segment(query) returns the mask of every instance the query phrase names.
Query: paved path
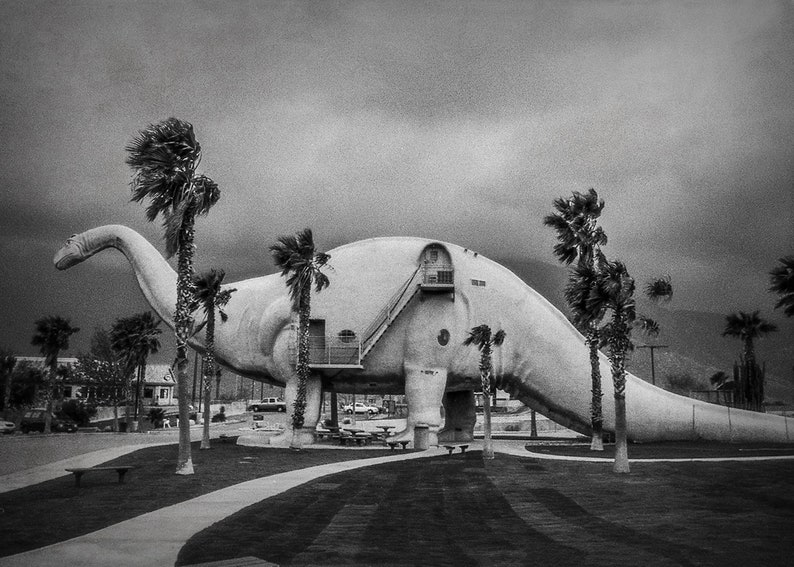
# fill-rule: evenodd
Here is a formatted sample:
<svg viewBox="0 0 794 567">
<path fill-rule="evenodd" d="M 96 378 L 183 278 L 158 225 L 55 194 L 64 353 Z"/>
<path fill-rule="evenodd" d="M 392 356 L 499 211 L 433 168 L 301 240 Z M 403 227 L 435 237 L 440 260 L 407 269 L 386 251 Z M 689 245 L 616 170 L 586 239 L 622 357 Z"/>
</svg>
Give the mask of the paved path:
<svg viewBox="0 0 794 567">
<path fill-rule="evenodd" d="M 78 565 L 82 567 L 104 567 L 115 565 L 148 567 L 174 565 L 180 550 L 191 536 L 245 507 L 320 477 L 377 464 L 430 457 L 440 455 L 437 451 L 401 452 L 389 456 L 328 464 L 256 479 L 217 491 L 125 521 L 74 539 L 9 557 L 0 558 L 0 567 L 62 567 L 66 565 Z"/>
</svg>

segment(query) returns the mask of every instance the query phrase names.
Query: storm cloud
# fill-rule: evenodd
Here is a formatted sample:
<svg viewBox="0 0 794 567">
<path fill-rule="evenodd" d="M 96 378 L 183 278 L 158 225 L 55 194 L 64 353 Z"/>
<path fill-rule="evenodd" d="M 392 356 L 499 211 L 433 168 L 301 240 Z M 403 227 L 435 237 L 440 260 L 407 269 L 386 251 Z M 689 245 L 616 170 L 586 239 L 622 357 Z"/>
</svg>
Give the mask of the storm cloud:
<svg viewBox="0 0 794 567">
<path fill-rule="evenodd" d="M 115 255 L 99 257 L 67 273 L 56 273 L 51 265 L 52 254 L 69 234 L 107 223 L 128 224 L 159 245 L 160 225 L 145 223 L 142 207 L 129 202 L 130 171 L 124 164 L 124 145 L 144 126 L 173 115 L 192 122 L 205 152 L 200 169 L 220 184 L 224 197 L 198 228 L 198 268 L 225 267 L 230 281 L 273 271 L 266 249 L 276 236 L 311 225 L 323 247 L 380 235 L 415 235 L 455 242 L 501 260 L 540 260 L 552 263 L 553 234 L 541 224 L 555 197 L 594 187 L 607 202 L 602 222 L 609 236 L 608 254 L 625 260 L 638 280 L 668 272 L 676 284 L 676 308 L 718 312 L 758 309 L 773 318 L 766 272 L 794 245 L 794 21 L 791 2 L 226 2 L 9 2 L 0 3 L 0 102 L 2 106 L 0 159 L 3 309 L 10 321 L 1 326 L 0 345 L 26 352 L 36 317 L 59 312 L 87 330 L 146 307 L 124 262 Z"/>
</svg>

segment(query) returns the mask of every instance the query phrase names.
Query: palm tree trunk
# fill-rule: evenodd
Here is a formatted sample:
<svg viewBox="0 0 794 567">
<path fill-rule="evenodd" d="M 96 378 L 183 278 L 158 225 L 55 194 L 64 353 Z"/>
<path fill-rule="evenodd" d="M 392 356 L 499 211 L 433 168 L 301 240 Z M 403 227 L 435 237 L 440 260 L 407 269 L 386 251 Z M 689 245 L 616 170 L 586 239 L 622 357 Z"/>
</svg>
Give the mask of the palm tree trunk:
<svg viewBox="0 0 794 567">
<path fill-rule="evenodd" d="M 300 431 L 304 424 L 306 401 L 306 389 L 310 370 L 309 365 L 309 348 L 308 341 L 310 310 L 310 289 L 308 285 L 301 293 L 301 302 L 299 312 L 298 345 L 298 355 L 296 369 L 298 376 L 298 387 L 292 416 L 293 434 L 291 448 L 300 449 L 302 445 Z"/>
<path fill-rule="evenodd" d="M 617 473 L 629 473 L 629 468 L 627 438 L 627 426 L 625 392 L 625 351 L 613 353 L 612 367 L 614 386 L 615 414 L 615 457 L 613 470 Z"/>
<path fill-rule="evenodd" d="M 481 355 L 481 375 L 483 398 L 484 443 L 483 448 L 483 459 L 489 460 L 494 458 L 494 454 L 491 430 L 490 386 L 491 366 L 491 352 L 490 343 L 486 343 L 483 347 Z"/>
<path fill-rule="evenodd" d="M 177 466 L 175 473 L 181 475 L 190 475 L 194 473 L 191 451 L 191 444 L 189 414 L 190 400 L 187 349 L 187 342 L 191 325 L 191 317 L 188 306 L 191 300 L 191 280 L 193 273 L 193 261 L 194 215 L 190 212 L 186 212 L 179 236 L 179 251 L 176 313 L 175 311 L 177 380 L 178 390 L 179 424 L 179 445 Z"/>
<path fill-rule="evenodd" d="M 13 373 L 13 368 L 7 372 L 5 381 L 4 392 L 4 410 L 9 410 L 11 406 L 10 402 L 11 398 L 12 385 Z"/>
<path fill-rule="evenodd" d="M 207 313 L 206 340 L 205 374 L 203 382 L 204 390 L 203 434 L 200 449 L 206 450 L 211 448 L 210 439 L 210 422 L 211 418 L 210 405 L 211 397 L 212 377 L 215 373 L 214 348 L 214 338 L 215 318 L 214 305 Z"/>
<path fill-rule="evenodd" d="M 203 424 L 202 439 L 200 447 L 201 450 L 211 449 L 210 436 L 210 429 L 211 413 L 210 408 L 212 383 L 210 372 L 214 365 L 207 356 L 206 364 L 207 370 L 202 383 L 203 387 L 204 404 L 203 413 Z"/>
<path fill-rule="evenodd" d="M 626 409 L 625 392 L 618 394 L 617 389 L 617 378 L 615 378 L 616 382 L 615 405 L 615 457 L 613 469 L 615 473 L 630 473 L 628 457 Z M 625 385 L 625 376 L 624 378 L 624 387 Z"/>
<path fill-rule="evenodd" d="M 484 384 L 483 397 L 483 410 L 484 432 L 483 459 L 494 459 L 494 452 L 491 431 L 491 415 L 490 398 Z M 488 379 L 483 377 L 483 384 L 487 383 Z"/>
<path fill-rule="evenodd" d="M 51 421 L 53 405 L 53 400 L 55 384 L 55 379 L 57 359 L 57 353 L 55 356 L 56 363 L 51 366 L 49 370 L 48 381 L 46 389 L 46 408 L 44 429 L 44 433 L 51 433 Z"/>
<path fill-rule="evenodd" d="M 600 363 L 598 355 L 598 330 L 592 325 L 588 330 L 587 341 L 589 352 L 591 368 L 592 395 L 591 402 L 591 420 L 592 436 L 590 449 L 594 451 L 603 451 L 603 428 L 602 395 L 600 368 Z"/>
</svg>

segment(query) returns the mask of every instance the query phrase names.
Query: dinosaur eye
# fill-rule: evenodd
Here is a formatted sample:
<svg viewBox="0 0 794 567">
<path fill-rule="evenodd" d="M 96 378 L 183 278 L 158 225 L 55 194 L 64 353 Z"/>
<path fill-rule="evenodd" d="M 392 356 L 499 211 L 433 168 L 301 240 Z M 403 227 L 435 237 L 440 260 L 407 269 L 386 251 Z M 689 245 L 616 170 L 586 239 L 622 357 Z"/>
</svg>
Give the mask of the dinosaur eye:
<svg viewBox="0 0 794 567">
<path fill-rule="evenodd" d="M 438 343 L 442 346 L 446 346 L 448 343 L 450 338 L 450 334 L 448 330 L 446 329 L 441 329 L 437 337 L 437 339 Z"/>
</svg>

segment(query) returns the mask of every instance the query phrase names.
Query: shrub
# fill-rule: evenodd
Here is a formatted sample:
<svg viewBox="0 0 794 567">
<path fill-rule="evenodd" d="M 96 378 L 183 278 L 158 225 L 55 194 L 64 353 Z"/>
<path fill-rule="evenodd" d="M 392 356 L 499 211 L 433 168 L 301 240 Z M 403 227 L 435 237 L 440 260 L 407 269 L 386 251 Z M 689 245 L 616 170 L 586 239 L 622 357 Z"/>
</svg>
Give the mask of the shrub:
<svg viewBox="0 0 794 567">
<path fill-rule="evenodd" d="M 667 389 L 675 393 L 684 395 L 688 395 L 690 391 L 699 389 L 699 382 L 691 375 L 685 372 L 678 372 L 665 375 L 664 378 L 667 385 Z"/>
<path fill-rule="evenodd" d="M 63 403 L 60 410 L 56 413 L 59 417 L 73 419 L 79 426 L 84 427 L 90 425 L 90 421 L 97 413 L 97 409 L 93 405 L 87 404 L 78 400 L 68 400 Z"/>
<path fill-rule="evenodd" d="M 161 408 L 154 407 L 149 410 L 148 414 L 148 418 L 155 428 L 162 427 L 165 417 L 165 410 Z"/>
</svg>

